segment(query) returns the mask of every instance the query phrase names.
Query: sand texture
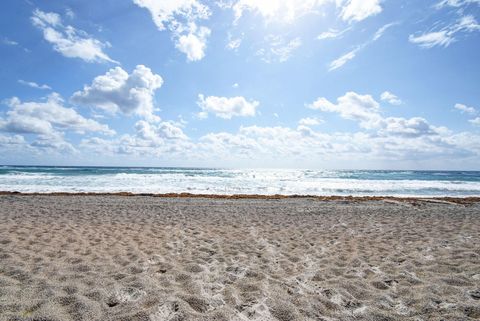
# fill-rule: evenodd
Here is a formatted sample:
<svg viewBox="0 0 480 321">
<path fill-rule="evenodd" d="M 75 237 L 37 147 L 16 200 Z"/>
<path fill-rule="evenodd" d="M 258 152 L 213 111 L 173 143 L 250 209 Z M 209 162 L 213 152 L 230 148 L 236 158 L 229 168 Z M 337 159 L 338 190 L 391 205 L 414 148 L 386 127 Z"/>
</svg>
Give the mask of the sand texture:
<svg viewBox="0 0 480 321">
<path fill-rule="evenodd" d="M 32 321 L 69 320 L 150 320 L 154 321 L 219 320 L 295 321 L 300 320 L 480 320 L 480 203 L 458 204 L 451 202 L 400 201 L 390 200 L 348 201 L 337 200 L 323 201 L 308 198 L 288 199 L 243 199 L 175 198 L 111 196 L 49 196 L 1 195 L 0 200 L 0 320 Z"/>
</svg>

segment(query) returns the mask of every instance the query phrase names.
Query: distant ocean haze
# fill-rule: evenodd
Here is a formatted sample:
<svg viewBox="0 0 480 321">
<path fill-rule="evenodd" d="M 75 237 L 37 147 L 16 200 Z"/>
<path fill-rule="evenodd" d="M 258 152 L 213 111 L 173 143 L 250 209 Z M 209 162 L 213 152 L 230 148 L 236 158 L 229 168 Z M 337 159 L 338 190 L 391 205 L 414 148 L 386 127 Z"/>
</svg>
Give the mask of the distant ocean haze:
<svg viewBox="0 0 480 321">
<path fill-rule="evenodd" d="M 54 192 L 107 192 L 162 193 L 226 194 L 295 195 L 316 195 L 320 196 L 337 195 L 370 196 L 454 196 L 459 197 L 480 196 L 480 171 L 397 171 L 375 170 L 320 170 L 268 169 L 164 168 L 112 167 L 45 167 L 23 166 L 1 166 L 0 171 L 0 191 L 37 192 L 43 193 Z"/>
</svg>

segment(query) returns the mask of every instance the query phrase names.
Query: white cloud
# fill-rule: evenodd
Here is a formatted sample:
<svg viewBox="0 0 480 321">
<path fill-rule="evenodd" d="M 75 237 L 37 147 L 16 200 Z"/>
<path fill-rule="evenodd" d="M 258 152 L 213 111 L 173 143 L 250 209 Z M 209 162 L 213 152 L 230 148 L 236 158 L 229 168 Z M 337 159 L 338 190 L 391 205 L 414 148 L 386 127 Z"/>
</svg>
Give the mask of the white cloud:
<svg viewBox="0 0 480 321">
<path fill-rule="evenodd" d="M 143 120 L 141 120 L 135 123 L 135 135 L 124 135 L 119 138 L 108 140 L 96 137 L 88 138 L 81 141 L 80 147 L 89 151 L 92 151 L 104 156 L 109 154 L 114 155 L 122 154 L 125 155 L 144 155 L 160 157 L 177 156 L 184 153 L 191 157 L 193 150 L 193 145 L 185 134 L 181 128 L 182 124 L 170 121 L 153 124 Z"/>
<path fill-rule="evenodd" d="M 48 96 L 46 102 L 21 102 L 18 98 L 14 97 L 7 102 L 10 109 L 7 113 L 6 119 L 0 119 L 0 130 L 13 133 L 37 134 L 47 136 L 59 136 L 65 131 L 70 131 L 82 134 L 88 132 L 98 132 L 109 135 L 115 134 L 107 125 L 101 124 L 94 120 L 86 118 L 79 114 L 72 108 L 64 107 L 62 98 L 58 94 L 54 93 Z"/>
<path fill-rule="evenodd" d="M 480 117 L 476 117 L 476 118 L 469 120 L 469 122 L 475 125 L 476 125 L 480 126 Z"/>
<path fill-rule="evenodd" d="M 239 19 L 247 12 L 251 12 L 260 15 L 267 23 L 274 22 L 287 23 L 289 24 L 306 15 L 313 14 L 323 15 L 327 5 L 333 4 L 340 10 L 339 17 L 345 21 L 354 22 L 363 20 L 371 16 L 377 15 L 382 11 L 381 0 L 271 0 L 267 1 L 247 0 L 236 0 L 227 4 L 223 3 L 221 8 L 231 8 L 234 12 L 234 23 L 238 23 Z"/>
<path fill-rule="evenodd" d="M 329 65 L 329 71 L 332 71 L 341 67 L 354 58 L 355 58 L 356 54 L 360 49 L 358 48 L 355 49 L 347 53 L 332 61 Z"/>
<path fill-rule="evenodd" d="M 315 126 L 321 124 L 325 122 L 321 119 L 316 117 L 305 117 L 307 118 L 303 118 L 298 121 L 298 124 L 304 126 Z"/>
<path fill-rule="evenodd" d="M 382 93 L 380 97 L 382 101 L 386 101 L 390 104 L 395 105 L 401 105 L 403 101 L 394 94 L 388 91 L 386 91 Z"/>
<path fill-rule="evenodd" d="M 421 47 L 430 48 L 436 46 L 442 46 L 446 47 L 450 45 L 450 44 L 454 39 L 449 35 L 447 30 L 441 30 L 443 31 L 431 32 L 427 33 L 417 36 L 409 35 L 409 41 L 416 44 L 420 45 Z"/>
<path fill-rule="evenodd" d="M 372 38 L 366 42 L 358 46 L 349 52 L 332 61 L 329 65 L 329 71 L 335 70 L 341 67 L 351 60 L 356 57 L 357 53 L 364 49 L 368 46 L 382 37 L 387 30 L 393 26 L 397 25 L 397 23 L 390 23 L 384 25 L 376 31 Z"/>
<path fill-rule="evenodd" d="M 285 23 L 292 23 L 297 19 L 305 15 L 317 12 L 324 4 L 331 2 L 330 0 L 271 0 L 267 1 L 245 0 L 237 0 L 232 6 L 235 16 L 235 23 L 243 16 L 246 11 L 249 11 L 260 14 L 266 21 L 277 21 Z"/>
<path fill-rule="evenodd" d="M 343 7 L 341 11 L 341 16 L 344 21 L 360 21 L 372 16 L 376 15 L 382 12 L 382 8 L 380 4 L 382 0 L 347 0 L 346 4 Z M 340 0 L 341 3 L 345 1 Z"/>
<path fill-rule="evenodd" d="M 103 50 L 103 48 L 110 47 L 110 43 L 104 43 L 92 37 L 85 32 L 77 29 L 71 26 L 64 26 L 62 23 L 61 18 L 58 14 L 49 12 L 49 13 L 36 9 L 31 18 L 33 25 L 37 27 L 43 31 L 44 39 L 53 45 L 54 50 L 69 58 L 80 58 L 87 62 L 107 62 L 118 63 L 110 58 Z"/>
<path fill-rule="evenodd" d="M 235 39 L 231 39 L 233 40 L 229 41 L 226 47 L 230 50 L 235 50 L 239 48 L 241 44 L 242 40 L 243 39 L 237 38 Z"/>
<path fill-rule="evenodd" d="M 202 110 L 200 117 L 206 117 L 207 113 L 212 113 L 221 118 L 226 119 L 231 119 L 232 117 L 239 116 L 245 117 L 250 116 L 255 116 L 256 112 L 256 108 L 259 106 L 259 102 L 255 101 L 248 102 L 245 98 L 240 96 L 231 98 L 223 97 L 209 96 L 205 98 L 201 93 L 198 97 L 199 99 L 197 103 L 201 108 Z"/>
<path fill-rule="evenodd" d="M 447 6 L 454 7 L 461 7 L 470 4 L 475 4 L 473 3 L 480 4 L 480 0 L 443 0 L 436 4 L 437 9 L 440 9 Z"/>
<path fill-rule="evenodd" d="M 155 142 L 161 141 L 165 139 L 174 140 L 187 140 L 188 138 L 183 132 L 183 131 L 179 125 L 173 122 L 162 122 L 158 124 L 152 124 L 145 121 L 138 121 L 135 126 L 137 132 L 137 136 L 145 140 Z"/>
<path fill-rule="evenodd" d="M 277 62 L 284 62 L 288 60 L 292 56 L 293 52 L 297 49 L 302 45 L 302 41 L 299 37 L 292 39 L 287 42 L 282 36 L 276 36 L 270 35 L 265 38 L 268 47 L 258 50 L 256 54 L 262 58 L 262 60 L 268 63 Z"/>
<path fill-rule="evenodd" d="M 20 145 L 24 145 L 26 142 L 23 136 L 19 135 L 12 135 L 10 136 L 0 135 L 0 147 L 4 148 L 5 147 L 16 146 Z"/>
<path fill-rule="evenodd" d="M 350 30 L 352 29 L 350 27 L 343 30 L 329 29 L 328 31 L 324 32 L 323 32 L 317 36 L 317 39 L 320 40 L 328 39 L 333 38 L 339 38 L 345 33 Z"/>
<path fill-rule="evenodd" d="M 377 30 L 374 35 L 371 41 L 372 42 L 376 41 L 382 37 L 388 29 L 399 24 L 398 22 L 393 22 L 384 25 Z"/>
<path fill-rule="evenodd" d="M 207 40 L 211 32 L 209 28 L 202 26 L 197 26 L 197 21 L 203 19 L 208 19 L 211 14 L 209 7 L 196 0 L 177 0 L 173 1 L 151 0 L 133 0 L 134 3 L 140 7 L 147 9 L 150 13 L 154 22 L 160 31 L 168 28 L 172 33 L 175 43 L 176 48 L 187 55 L 188 61 L 197 61 L 202 59 L 205 55 L 205 51 L 207 44 Z"/>
<path fill-rule="evenodd" d="M 240 46 L 242 42 L 242 38 L 238 37 L 237 38 L 233 38 L 231 34 L 229 32 L 228 37 L 228 42 L 226 46 L 226 47 L 228 50 L 232 50 L 236 51 Z"/>
<path fill-rule="evenodd" d="M 456 104 L 455 104 L 454 108 L 462 112 L 462 113 L 475 114 L 476 114 L 477 111 L 476 110 L 474 107 L 469 107 L 463 104 L 458 103 Z"/>
<path fill-rule="evenodd" d="M 424 33 L 416 36 L 412 34 L 409 37 L 409 41 L 420 46 L 424 48 L 431 48 L 436 46 L 440 46 L 447 47 L 456 40 L 456 35 L 459 33 L 468 33 L 476 31 L 480 31 L 480 26 L 472 15 L 468 15 L 462 17 L 458 19 L 456 23 L 447 26 L 441 29 L 441 30 Z"/>
<path fill-rule="evenodd" d="M 3 38 L 2 43 L 6 45 L 12 46 L 16 46 L 20 44 L 19 43 L 15 41 L 8 38 Z"/>
<path fill-rule="evenodd" d="M 309 150 L 312 156 L 311 150 L 318 150 L 325 140 L 317 137 L 304 136 L 301 131 L 284 127 L 266 127 L 253 126 L 249 127 L 241 127 L 237 133 L 211 133 L 204 136 L 200 139 L 199 149 L 205 149 L 208 156 L 208 151 L 216 151 L 217 158 L 230 160 L 247 159 L 251 160 L 264 158 L 271 159 L 279 157 L 283 159 L 287 157 L 297 157 Z"/>
<path fill-rule="evenodd" d="M 233 10 L 235 17 L 234 24 L 236 24 L 246 12 L 250 12 L 259 16 L 267 23 L 280 23 L 289 24 L 306 15 L 313 14 L 324 17 L 327 6 L 334 6 L 341 12 L 340 15 L 343 19 L 351 22 L 363 20 L 368 17 L 379 13 L 382 9 L 380 5 L 381 0 L 273 0 L 267 1 L 245 0 L 235 0 L 226 3 L 222 1 L 219 6 L 222 8 L 229 8 Z M 292 55 L 302 44 L 301 38 L 297 37 L 287 41 L 284 36 L 276 35 L 265 36 L 265 45 L 256 51 L 256 55 L 261 57 L 267 63 L 287 61 Z M 364 46 L 358 46 L 357 49 L 351 51 L 331 63 L 330 71 L 338 68 L 354 57 L 356 52 Z M 342 30 L 330 29 L 316 37 L 320 40 L 341 37 L 345 32 L 349 31 L 353 27 L 348 27 Z M 229 39 L 227 46 L 228 49 L 236 49 L 240 44 L 240 39 Z M 376 35 L 374 41 L 378 39 L 389 26 L 388 24 L 381 33 Z"/>
<path fill-rule="evenodd" d="M 67 8 L 65 11 L 65 15 L 69 18 L 71 19 L 75 18 L 75 13 L 71 8 Z"/>
<path fill-rule="evenodd" d="M 18 80 L 18 84 L 19 83 L 23 85 L 31 87 L 37 89 L 47 90 L 51 90 L 51 87 L 45 84 L 39 84 L 35 82 L 26 81 L 22 80 Z"/>
<path fill-rule="evenodd" d="M 328 164 L 332 162 L 346 161 L 346 164 L 351 164 L 351 159 L 358 159 L 362 161 L 376 159 L 401 161 L 407 159 L 420 159 L 427 162 L 442 156 L 454 154 L 466 154 L 464 144 L 460 145 L 458 138 L 451 136 L 431 135 L 428 128 L 424 128 L 421 120 L 415 118 L 406 124 L 395 127 L 395 121 L 391 121 L 390 134 L 380 135 L 360 132 L 354 133 L 338 133 L 328 134 L 313 130 L 304 126 L 299 126 L 295 129 L 284 127 L 262 127 L 258 126 L 242 127 L 235 133 L 220 132 L 207 134 L 202 137 L 194 150 L 196 155 L 204 155 L 207 159 L 213 152 L 216 160 L 235 162 L 244 159 L 250 164 L 255 161 L 265 164 L 265 160 L 272 161 L 277 165 L 280 158 L 283 162 L 289 160 L 292 167 L 300 161 L 304 164 L 310 161 L 312 165 L 321 162 Z M 473 147 L 467 147 L 471 156 Z"/>
<path fill-rule="evenodd" d="M 30 146 L 32 148 L 65 152 L 76 152 L 77 147 L 87 153 L 93 152 L 104 156 L 109 155 L 119 156 L 137 160 L 141 157 L 153 157 L 160 160 L 172 159 L 176 162 L 194 159 L 199 162 L 204 161 L 208 164 L 221 164 L 227 162 L 259 165 L 269 163 L 294 166 L 301 161 L 305 166 L 318 164 L 327 165 L 333 162 L 339 166 L 351 163 L 352 158 L 370 165 L 372 160 L 379 160 L 379 164 L 394 160 L 395 164 L 411 160 L 415 164 L 422 162 L 430 167 L 432 160 L 441 161 L 454 159 L 460 161 L 466 158 L 475 159 L 480 158 L 480 138 L 472 133 L 461 133 L 453 134 L 446 128 L 432 126 L 426 119 L 419 117 L 407 118 L 382 116 L 379 103 L 370 95 L 361 95 L 354 92 L 348 92 L 334 103 L 321 97 L 308 107 L 321 111 L 338 113 L 341 117 L 357 121 L 365 131 L 325 133 L 311 128 L 323 121 L 317 117 L 302 118 L 295 129 L 280 126 L 270 127 L 253 126 L 241 127 L 236 131 L 230 132 L 209 132 L 193 142 L 183 131 L 183 123 L 168 121 L 152 123 L 141 119 L 135 123 L 135 133 L 109 139 L 94 137 L 84 138 L 79 146 L 72 146 L 56 131 L 44 134 L 39 132 L 35 140 Z M 199 105 L 205 105 L 209 111 L 226 118 L 244 114 L 243 108 L 230 107 L 249 103 L 242 97 L 227 98 L 221 97 L 205 97 L 199 95 Z M 20 136 L 16 137 L 0 135 L 0 148 L 14 150 L 15 146 L 24 146 L 24 139 Z M 471 121 L 480 125 L 480 119 Z M 16 99 L 11 104 L 21 104 Z M 254 115 L 255 111 L 247 113 Z M 53 123 L 52 127 L 59 127 Z"/>
<path fill-rule="evenodd" d="M 380 106 L 378 102 L 374 100 L 371 95 L 361 95 L 354 92 L 348 92 L 343 96 L 339 97 L 336 105 L 325 98 L 321 97 L 307 107 L 311 109 L 320 110 L 326 112 L 333 112 L 337 113 L 343 118 L 356 121 L 363 128 L 377 131 L 377 134 L 384 136 L 412 137 L 416 137 L 432 135 L 436 135 L 445 130 L 444 128 L 431 126 L 425 119 L 418 117 L 408 119 L 397 117 L 390 117 L 384 118 L 380 113 Z"/>
<path fill-rule="evenodd" d="M 181 21 L 184 20 L 192 22 L 198 19 L 207 19 L 211 14 L 210 9 L 199 1 L 195 0 L 177 0 L 173 1 L 151 0 L 133 0 L 134 3 L 140 7 L 147 9 L 151 14 L 153 20 L 159 30 L 164 30 L 167 28 L 174 29 L 178 28 Z"/>
<path fill-rule="evenodd" d="M 181 124 L 170 122 L 153 125 L 144 121 L 137 122 L 135 135 L 125 135 L 118 139 L 108 140 L 97 138 L 84 139 L 79 147 L 101 154 L 147 156 L 154 156 L 160 159 L 172 159 L 178 162 L 186 158 L 207 164 L 254 164 L 259 165 L 272 162 L 277 165 L 295 166 L 299 161 L 308 166 L 328 165 L 334 162 L 339 166 L 351 164 L 351 159 L 358 159 L 362 166 L 376 160 L 383 164 L 387 161 L 395 161 L 395 164 L 417 164 L 422 161 L 426 167 L 431 167 L 432 161 L 439 162 L 440 166 L 447 160 L 480 159 L 480 137 L 471 133 L 452 134 L 447 128 L 431 126 L 424 118 L 381 117 L 378 103 L 369 95 L 361 95 L 351 92 L 339 98 L 336 105 L 325 99 L 316 100 L 316 108 L 339 113 L 342 117 L 369 123 L 368 131 L 325 133 L 312 129 L 308 125 L 316 122 L 307 120 L 295 128 L 278 126 L 272 127 L 253 126 L 241 127 L 235 132 L 213 132 L 203 135 L 194 143 L 181 131 Z"/>
<path fill-rule="evenodd" d="M 63 136 L 58 134 L 50 134 L 46 135 L 38 135 L 36 139 L 31 143 L 31 146 L 42 150 L 46 150 L 50 152 L 60 153 L 64 154 L 65 153 L 76 153 L 77 151 L 73 145 L 68 142 L 64 140 Z"/>
<path fill-rule="evenodd" d="M 418 137 L 438 134 L 438 130 L 431 126 L 424 118 L 418 117 L 414 117 L 409 119 L 394 117 L 389 117 L 384 119 L 381 123 L 381 127 L 380 132 L 381 134 L 397 136 L 398 137 Z"/>
<path fill-rule="evenodd" d="M 187 54 L 187 61 L 198 61 L 204 58 L 207 44 L 207 39 L 211 32 L 209 28 L 203 27 L 196 27 L 196 25 L 192 25 L 192 30 L 188 34 L 180 35 L 176 43 L 176 48 L 183 53 Z"/>
<path fill-rule="evenodd" d="M 367 128 L 376 127 L 381 118 L 379 114 L 379 104 L 369 95 L 360 95 L 354 92 L 348 92 L 343 96 L 338 98 L 337 104 L 332 103 L 325 98 L 321 97 L 308 106 L 310 109 L 319 110 L 326 112 L 334 112 L 339 113 L 342 118 L 358 121 L 362 127 Z"/>
<path fill-rule="evenodd" d="M 144 117 L 148 120 L 157 121 L 160 119 L 153 114 L 154 110 L 153 98 L 156 90 L 162 86 L 163 82 L 161 76 L 153 73 L 148 67 L 138 64 L 131 74 L 129 74 L 119 66 L 109 70 L 105 75 L 98 76 L 93 80 L 91 85 L 86 85 L 83 90 L 75 93 L 71 99 L 75 104 L 87 105 L 102 109 L 113 113 L 120 112 L 127 115 L 134 114 Z"/>
</svg>

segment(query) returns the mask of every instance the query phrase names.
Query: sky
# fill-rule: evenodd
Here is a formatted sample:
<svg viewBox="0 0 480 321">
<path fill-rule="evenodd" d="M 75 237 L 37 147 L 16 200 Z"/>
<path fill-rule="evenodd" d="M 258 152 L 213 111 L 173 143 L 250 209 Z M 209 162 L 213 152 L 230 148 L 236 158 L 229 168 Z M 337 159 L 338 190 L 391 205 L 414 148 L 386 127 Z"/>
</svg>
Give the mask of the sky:
<svg viewBox="0 0 480 321">
<path fill-rule="evenodd" d="M 158 166 L 343 169 L 435 169 L 480 170 L 480 0 L 263 0 L 125 0 L 79 1 L 3 0 L 0 5 L 0 163 L 14 165 Z"/>
</svg>

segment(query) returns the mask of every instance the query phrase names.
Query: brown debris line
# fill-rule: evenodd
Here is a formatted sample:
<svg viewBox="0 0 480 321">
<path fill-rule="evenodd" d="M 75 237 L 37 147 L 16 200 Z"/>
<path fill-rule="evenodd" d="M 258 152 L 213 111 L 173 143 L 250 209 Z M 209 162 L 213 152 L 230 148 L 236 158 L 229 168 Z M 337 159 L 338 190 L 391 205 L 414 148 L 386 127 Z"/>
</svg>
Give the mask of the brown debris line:
<svg viewBox="0 0 480 321">
<path fill-rule="evenodd" d="M 406 202 L 414 204 L 418 202 L 447 203 L 452 203 L 464 205 L 472 204 L 480 202 L 480 197 L 433 197 L 429 198 L 417 197 L 372 196 L 342 196 L 336 195 L 328 196 L 306 195 L 284 195 L 276 194 L 272 195 L 250 194 L 234 194 L 230 195 L 214 194 L 173 193 L 143 193 L 121 192 L 104 193 L 100 192 L 52 192 L 48 193 L 28 192 L 27 193 L 15 191 L 0 191 L 0 195 L 42 196 L 122 196 L 133 197 L 138 196 L 170 198 L 200 198 L 223 199 L 259 199 L 270 200 L 300 198 L 307 198 L 322 201 L 347 201 L 351 202 L 372 201 L 393 201 Z"/>
</svg>

